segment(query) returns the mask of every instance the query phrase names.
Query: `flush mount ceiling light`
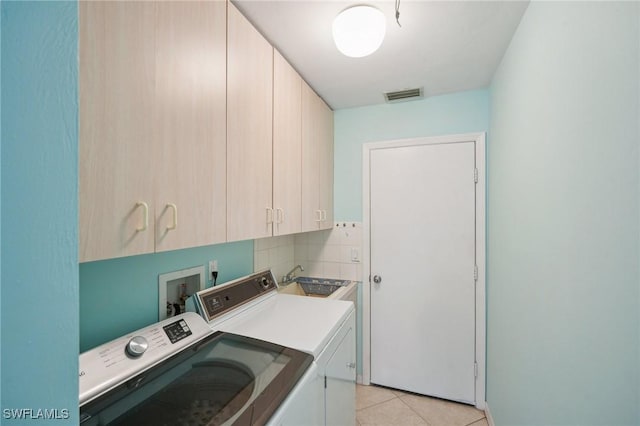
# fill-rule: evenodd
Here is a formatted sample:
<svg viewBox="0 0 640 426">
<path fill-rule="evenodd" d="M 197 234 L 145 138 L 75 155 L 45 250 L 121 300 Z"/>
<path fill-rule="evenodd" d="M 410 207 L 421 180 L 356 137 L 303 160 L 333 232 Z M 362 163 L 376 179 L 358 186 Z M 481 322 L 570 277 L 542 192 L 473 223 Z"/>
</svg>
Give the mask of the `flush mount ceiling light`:
<svg viewBox="0 0 640 426">
<path fill-rule="evenodd" d="M 386 28 L 385 15 L 379 10 L 370 6 L 355 6 L 344 10 L 333 20 L 333 36 L 336 46 L 340 52 L 349 57 L 363 57 L 369 55 L 377 50 L 381 45 L 385 35 Z"/>
</svg>

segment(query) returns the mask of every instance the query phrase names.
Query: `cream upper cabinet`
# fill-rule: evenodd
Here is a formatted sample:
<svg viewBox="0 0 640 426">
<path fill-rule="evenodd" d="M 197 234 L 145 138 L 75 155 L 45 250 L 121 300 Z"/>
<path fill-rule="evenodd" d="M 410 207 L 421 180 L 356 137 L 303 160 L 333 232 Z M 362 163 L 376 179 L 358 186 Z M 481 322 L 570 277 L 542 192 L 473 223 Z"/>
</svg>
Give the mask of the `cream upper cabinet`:
<svg viewBox="0 0 640 426">
<path fill-rule="evenodd" d="M 273 48 L 232 4 L 228 2 L 228 42 L 227 59 L 228 63 L 227 94 L 227 237 L 229 241 L 266 237 L 272 235 L 272 227 L 275 216 L 272 203 L 272 162 Z"/>
<path fill-rule="evenodd" d="M 225 241 L 226 218 L 225 106 L 226 6 L 224 2 L 130 2 L 93 1 L 80 3 L 80 262 L 202 245 Z"/>
<path fill-rule="evenodd" d="M 307 84 L 303 82 L 302 91 L 302 232 L 323 229 L 327 229 L 333 227 L 333 112 L 324 102 Z"/>
<path fill-rule="evenodd" d="M 148 253 L 154 251 L 154 184 L 152 172 L 155 166 L 153 156 L 155 68 L 154 38 L 155 8 L 141 2 L 106 2 L 79 2 L 80 13 L 79 138 L 79 260 L 85 261 Z"/>
<path fill-rule="evenodd" d="M 157 161 L 153 171 L 156 183 L 155 212 L 156 251 L 164 251 L 224 242 L 226 238 L 226 3 L 221 1 L 205 2 L 173 2 L 157 2 L 156 63 L 156 98 L 157 114 L 154 132 L 155 153 Z"/>
<path fill-rule="evenodd" d="M 273 128 L 273 202 L 274 216 L 273 235 L 282 235 L 301 232 L 301 186 L 302 182 L 301 177 L 302 121 L 301 117 L 302 109 L 302 79 L 278 51 L 274 49 Z"/>
<path fill-rule="evenodd" d="M 319 207 L 322 212 L 322 218 L 320 225 L 320 229 L 328 229 L 332 227 L 334 222 L 333 204 L 334 194 L 334 121 L 333 112 L 320 98 L 320 103 L 318 107 L 318 114 L 317 118 L 320 123 L 320 135 L 321 143 L 319 162 Z"/>
<path fill-rule="evenodd" d="M 80 2 L 80 37 L 79 258 L 82 262 L 328 228 L 333 224 L 333 113 L 277 51 L 262 36 L 231 3 L 221 1 L 121 2 L 104 0 Z"/>
</svg>

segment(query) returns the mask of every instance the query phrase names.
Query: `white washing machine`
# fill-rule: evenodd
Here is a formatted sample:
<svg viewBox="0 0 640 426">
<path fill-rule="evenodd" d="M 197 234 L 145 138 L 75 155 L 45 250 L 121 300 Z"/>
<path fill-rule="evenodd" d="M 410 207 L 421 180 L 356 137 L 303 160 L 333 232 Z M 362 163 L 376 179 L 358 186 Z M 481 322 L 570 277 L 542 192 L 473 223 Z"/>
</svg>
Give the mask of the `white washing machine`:
<svg viewBox="0 0 640 426">
<path fill-rule="evenodd" d="M 304 388 L 310 388 L 317 373 L 312 356 L 303 352 L 260 340 L 212 330 L 201 317 L 193 313 L 186 313 L 147 327 L 86 352 L 80 355 L 80 420 L 82 425 L 257 425 L 272 424 L 287 413 L 280 409 L 294 389 L 304 394 Z"/>
<path fill-rule="evenodd" d="M 309 425 L 335 425 L 346 426 L 355 424 L 355 380 L 356 376 L 355 325 L 355 308 L 353 303 L 348 301 L 281 294 L 277 293 L 277 284 L 271 272 L 267 269 L 222 285 L 201 291 L 196 294 L 197 309 L 213 330 L 227 332 L 266 341 L 305 352 L 314 357 L 315 377 L 308 377 L 312 384 L 300 392 L 294 391 L 283 406 L 283 417 L 275 424 Z"/>
</svg>

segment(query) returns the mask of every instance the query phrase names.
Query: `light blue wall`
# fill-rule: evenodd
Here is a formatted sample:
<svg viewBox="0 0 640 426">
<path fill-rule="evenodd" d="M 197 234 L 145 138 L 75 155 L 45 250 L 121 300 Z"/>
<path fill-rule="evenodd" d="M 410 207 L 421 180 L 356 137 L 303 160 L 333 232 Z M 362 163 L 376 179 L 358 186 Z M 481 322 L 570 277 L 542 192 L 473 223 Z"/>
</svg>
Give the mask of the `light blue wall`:
<svg viewBox="0 0 640 426">
<path fill-rule="evenodd" d="M 2 317 L 2 297 L 1 299 L 2 291 L 2 250 L 1 245 L 2 237 L 2 213 L 1 215 L 2 207 L 2 201 L 1 192 L 2 194 L 1 166 L 0 168 L 0 320 Z M 1 3 L 0 6 L 0 128 L 2 130 L 2 103 L 1 99 L 2 77 L 2 29 L 1 31 L 2 23 L 2 18 Z M 2 360 L 2 328 L 0 324 L 0 408 L 2 408 L 2 386 L 1 382 Z M 2 164 L 2 131 L 0 130 L 0 164 Z"/>
<path fill-rule="evenodd" d="M 81 352 L 123 335 L 131 331 L 158 321 L 158 275 L 165 273 L 201 265 L 205 265 L 205 273 L 209 278 L 208 261 L 214 259 L 218 261 L 219 273 L 217 283 L 219 284 L 253 272 L 253 240 L 153 254 L 128 257 L 80 264 L 80 348 Z"/>
<path fill-rule="evenodd" d="M 1 83 L 2 142 L 1 167 L 1 251 L 2 255 L 1 362 L 2 409 L 21 408 L 69 410 L 70 420 L 37 421 L 38 424 L 77 424 L 78 384 L 77 380 L 78 328 L 77 201 L 77 6 L 74 2 L 4 2 L 0 5 L 2 78 Z M 14 421 L 6 419 L 3 412 L 2 424 L 33 424 L 34 420 Z"/>
<path fill-rule="evenodd" d="M 489 94 L 487 90 L 477 90 L 428 98 L 423 100 L 393 104 L 387 104 L 338 110 L 334 114 L 334 212 L 337 221 L 362 221 L 362 143 L 406 138 L 487 131 L 489 127 Z M 358 286 L 357 355 L 358 374 L 362 374 L 362 285 Z"/>
<path fill-rule="evenodd" d="M 634 2 L 531 2 L 491 85 L 491 142 L 489 146 L 488 313 L 488 403 L 496 425 L 640 425 L 640 391 L 639 162 L 640 3 Z"/>
<path fill-rule="evenodd" d="M 348 109 L 336 110 L 334 116 L 335 130 L 334 193 L 334 213 L 338 221 L 362 221 L 362 143 L 438 135 L 488 131 L 489 125 L 489 96 L 487 90 L 477 90 L 427 98 L 423 100 L 392 104 L 386 104 Z"/>
</svg>

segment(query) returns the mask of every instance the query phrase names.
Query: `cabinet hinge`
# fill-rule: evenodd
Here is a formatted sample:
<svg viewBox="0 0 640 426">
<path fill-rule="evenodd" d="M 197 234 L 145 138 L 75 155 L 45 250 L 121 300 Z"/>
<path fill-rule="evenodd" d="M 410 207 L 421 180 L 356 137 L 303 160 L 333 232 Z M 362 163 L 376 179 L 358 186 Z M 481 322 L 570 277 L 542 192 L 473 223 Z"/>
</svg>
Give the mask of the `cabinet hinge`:
<svg viewBox="0 0 640 426">
<path fill-rule="evenodd" d="M 478 269 L 477 265 L 474 265 L 474 281 L 477 281 L 478 279 Z"/>
<path fill-rule="evenodd" d="M 478 169 L 476 168 L 474 168 L 474 182 L 477 183 L 478 183 Z"/>
<path fill-rule="evenodd" d="M 474 362 L 474 377 L 477 378 L 478 376 L 478 366 L 477 362 Z"/>
<path fill-rule="evenodd" d="M 327 376 L 324 376 L 324 387 L 326 390 L 327 386 Z"/>
</svg>

